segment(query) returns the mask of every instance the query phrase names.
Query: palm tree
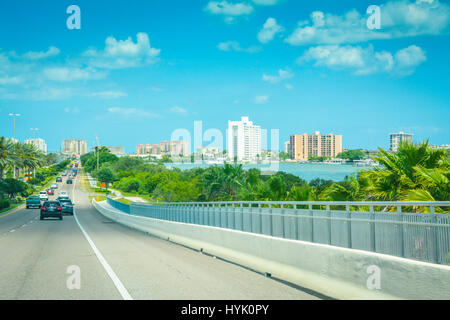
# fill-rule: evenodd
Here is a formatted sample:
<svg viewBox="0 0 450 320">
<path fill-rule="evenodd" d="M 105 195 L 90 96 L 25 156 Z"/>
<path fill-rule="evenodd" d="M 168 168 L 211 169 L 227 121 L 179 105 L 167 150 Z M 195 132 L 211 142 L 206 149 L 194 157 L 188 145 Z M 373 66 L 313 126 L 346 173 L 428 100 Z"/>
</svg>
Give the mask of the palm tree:
<svg viewBox="0 0 450 320">
<path fill-rule="evenodd" d="M 0 137 L 0 182 L 3 177 L 3 173 L 5 169 L 13 166 L 16 159 L 13 148 L 14 144 L 11 140 L 4 137 Z"/>
<path fill-rule="evenodd" d="M 398 152 L 394 153 L 389 153 L 380 148 L 381 154 L 374 158 L 383 166 L 374 170 L 362 171 L 359 175 L 359 179 L 368 182 L 364 187 L 365 192 L 370 200 L 379 200 L 394 201 L 426 199 L 431 201 L 438 200 L 450 200 L 448 185 L 448 181 L 450 177 L 450 170 L 449 161 L 444 150 L 439 150 L 431 149 L 428 145 L 428 140 L 420 144 L 402 143 L 399 147 Z"/>
</svg>

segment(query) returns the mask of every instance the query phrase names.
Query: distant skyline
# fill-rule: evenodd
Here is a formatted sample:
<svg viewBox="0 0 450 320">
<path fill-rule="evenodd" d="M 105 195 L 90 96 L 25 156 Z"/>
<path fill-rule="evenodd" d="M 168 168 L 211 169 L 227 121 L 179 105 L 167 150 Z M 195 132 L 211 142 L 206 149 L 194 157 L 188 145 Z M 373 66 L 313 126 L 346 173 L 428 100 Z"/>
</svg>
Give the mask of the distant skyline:
<svg viewBox="0 0 450 320">
<path fill-rule="evenodd" d="M 450 5 L 447 1 L 427 0 L 395 0 L 376 3 L 381 9 L 381 30 L 368 30 L 366 10 L 374 1 L 221 0 L 217 1 L 105 1 L 30 1 L 19 0 L 0 3 L 0 37 L 0 136 L 13 137 L 13 120 L 8 113 L 20 113 L 16 120 L 16 138 L 22 141 L 36 136 L 46 140 L 48 151 L 60 151 L 63 139 L 85 139 L 90 150 L 97 134 L 101 145 L 124 146 L 127 153 L 135 153 L 137 145 L 170 140 L 172 131 L 181 128 L 194 132 L 194 121 L 203 121 L 203 130 L 218 128 L 225 138 L 228 121 L 247 116 L 263 129 L 280 129 L 280 150 L 291 134 L 322 132 L 343 135 L 343 148 L 389 149 L 389 134 L 402 131 L 413 134 L 413 141 L 420 142 L 427 139 L 434 145 L 450 144 L 450 62 L 448 58 L 450 47 Z M 68 30 L 66 8 L 73 3 L 81 8 L 81 30 Z M 29 128 L 40 128 L 36 133 Z"/>
</svg>

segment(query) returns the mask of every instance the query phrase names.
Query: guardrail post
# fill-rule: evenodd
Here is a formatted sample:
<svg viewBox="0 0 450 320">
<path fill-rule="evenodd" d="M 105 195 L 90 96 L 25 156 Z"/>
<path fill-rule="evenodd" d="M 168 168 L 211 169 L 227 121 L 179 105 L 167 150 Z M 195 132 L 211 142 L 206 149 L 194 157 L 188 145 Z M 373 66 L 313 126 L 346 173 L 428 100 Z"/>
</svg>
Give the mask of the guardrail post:
<svg viewBox="0 0 450 320">
<path fill-rule="evenodd" d="M 328 244 L 331 245 L 332 241 L 331 223 L 331 214 L 330 205 L 327 204 L 326 207 L 327 214 L 328 220 L 327 218 L 328 222 L 327 224 L 328 226 Z"/>
<path fill-rule="evenodd" d="M 259 218 L 260 224 L 260 234 L 263 234 L 263 225 L 262 210 L 261 203 L 258 203 Z"/>
<path fill-rule="evenodd" d="M 399 216 L 399 220 L 401 221 L 400 226 L 400 233 L 401 251 L 401 257 L 405 257 L 405 252 L 404 233 L 404 218 L 401 205 L 397 205 L 397 213 Z"/>
<path fill-rule="evenodd" d="M 314 214 L 312 206 L 312 204 L 309 204 L 308 207 L 310 212 L 311 220 L 311 242 L 314 242 Z"/>
<path fill-rule="evenodd" d="M 348 242 L 348 248 L 352 248 L 352 224 L 351 220 L 352 216 L 351 214 L 350 205 L 346 205 L 347 219 L 347 224 Z"/>
<path fill-rule="evenodd" d="M 285 225 L 285 214 L 284 205 L 282 204 L 280 204 L 280 208 L 282 220 L 282 234 L 283 238 L 286 238 Z"/>
<path fill-rule="evenodd" d="M 297 206 L 295 203 L 293 206 L 293 212 L 295 217 L 294 219 L 295 223 L 294 228 L 295 235 L 295 239 L 298 240 L 299 238 L 298 226 L 299 218 Z"/>
<path fill-rule="evenodd" d="M 372 204 L 369 208 L 371 224 L 370 222 L 370 232 L 371 250 L 374 252 L 376 252 L 376 240 L 375 227 L 376 223 L 375 218 L 375 212 L 374 207 Z"/>
<path fill-rule="evenodd" d="M 269 208 L 270 222 L 270 235 L 273 236 L 273 216 L 272 212 L 273 212 L 272 208 L 272 204 L 269 204 Z"/>
<path fill-rule="evenodd" d="M 437 216 L 435 212 L 435 208 L 432 204 L 430 207 L 430 212 L 432 220 L 432 223 L 435 225 L 432 227 L 433 233 L 432 231 L 433 237 L 434 259 L 435 264 L 439 264 L 439 257 L 438 238 L 438 232 L 437 228 L 439 228 L 436 226 L 438 221 L 437 220 Z"/>
<path fill-rule="evenodd" d="M 244 231 L 244 208 L 243 203 L 240 203 L 241 220 L 241 231 Z"/>
</svg>

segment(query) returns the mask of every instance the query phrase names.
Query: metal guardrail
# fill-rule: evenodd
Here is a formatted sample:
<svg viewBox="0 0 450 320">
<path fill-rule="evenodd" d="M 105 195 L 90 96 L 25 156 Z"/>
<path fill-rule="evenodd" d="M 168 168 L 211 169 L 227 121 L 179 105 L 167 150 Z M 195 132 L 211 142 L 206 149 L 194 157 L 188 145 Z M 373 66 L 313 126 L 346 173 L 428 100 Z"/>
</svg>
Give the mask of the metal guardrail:
<svg viewBox="0 0 450 320">
<path fill-rule="evenodd" d="M 129 205 L 108 198 L 108 202 L 111 206 L 131 214 L 164 220 L 239 230 L 264 235 L 331 245 L 386 254 L 428 262 L 450 265 L 450 214 L 437 214 L 436 207 L 450 207 L 450 201 L 436 202 L 316 202 L 309 201 L 301 202 L 288 201 L 278 202 L 243 201 L 231 202 L 190 202 L 168 203 L 133 203 Z M 430 213 L 405 212 L 404 207 L 415 208 L 429 208 Z M 381 208 L 396 208 L 396 212 L 383 212 Z"/>
</svg>

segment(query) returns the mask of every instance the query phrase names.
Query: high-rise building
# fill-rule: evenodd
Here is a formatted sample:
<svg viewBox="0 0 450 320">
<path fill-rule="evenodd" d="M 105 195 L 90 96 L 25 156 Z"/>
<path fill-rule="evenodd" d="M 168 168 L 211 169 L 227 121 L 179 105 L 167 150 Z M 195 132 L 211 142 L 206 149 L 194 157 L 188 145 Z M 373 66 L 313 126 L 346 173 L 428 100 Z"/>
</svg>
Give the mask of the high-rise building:
<svg viewBox="0 0 450 320">
<path fill-rule="evenodd" d="M 45 140 L 44 140 L 40 138 L 31 138 L 33 139 L 28 139 L 23 142 L 26 143 L 34 145 L 37 149 L 41 150 L 44 154 L 47 154 L 47 146 Z"/>
<path fill-rule="evenodd" d="M 138 146 L 137 144 L 136 153 L 138 155 L 160 155 L 161 153 L 161 146 L 158 144 L 139 144 Z"/>
<path fill-rule="evenodd" d="M 87 153 L 87 145 L 85 140 L 77 139 L 67 139 L 62 141 L 62 153 L 66 155 L 79 155 L 79 156 L 83 155 Z"/>
<path fill-rule="evenodd" d="M 170 155 L 177 156 L 181 155 L 186 156 L 190 154 L 188 142 L 184 141 L 164 141 L 159 144 L 141 144 L 137 145 L 136 152 L 137 155 L 158 155 L 165 154 Z"/>
<path fill-rule="evenodd" d="M 241 121 L 228 121 L 228 138 L 227 142 L 228 146 L 227 150 L 228 154 L 228 158 L 233 160 L 236 159 L 239 161 L 246 160 L 256 160 L 261 157 L 261 127 L 253 124 L 248 117 L 241 117 Z"/>
<path fill-rule="evenodd" d="M 124 147 L 122 146 L 108 146 L 106 147 L 110 150 L 111 154 L 117 155 L 118 156 L 123 155 L 125 154 Z"/>
<path fill-rule="evenodd" d="M 307 160 L 311 157 L 335 157 L 342 152 L 342 135 L 331 134 L 321 134 L 317 131 L 312 135 L 308 133 L 292 135 L 290 136 L 289 151 L 292 160 Z"/>
<path fill-rule="evenodd" d="M 400 144 L 400 143 L 405 142 L 412 143 L 412 139 L 413 135 L 412 134 L 408 134 L 403 132 L 398 132 L 400 133 L 394 133 L 390 134 L 390 150 L 395 152 L 397 151 Z"/>
<path fill-rule="evenodd" d="M 284 144 L 284 153 L 285 153 L 289 154 L 290 150 L 289 152 L 290 148 L 290 141 L 286 141 Z"/>
<path fill-rule="evenodd" d="M 179 155 L 186 156 L 190 154 L 189 147 L 189 145 L 187 141 L 164 141 L 160 143 L 161 149 L 161 153 L 166 154 L 177 156 Z"/>
</svg>

